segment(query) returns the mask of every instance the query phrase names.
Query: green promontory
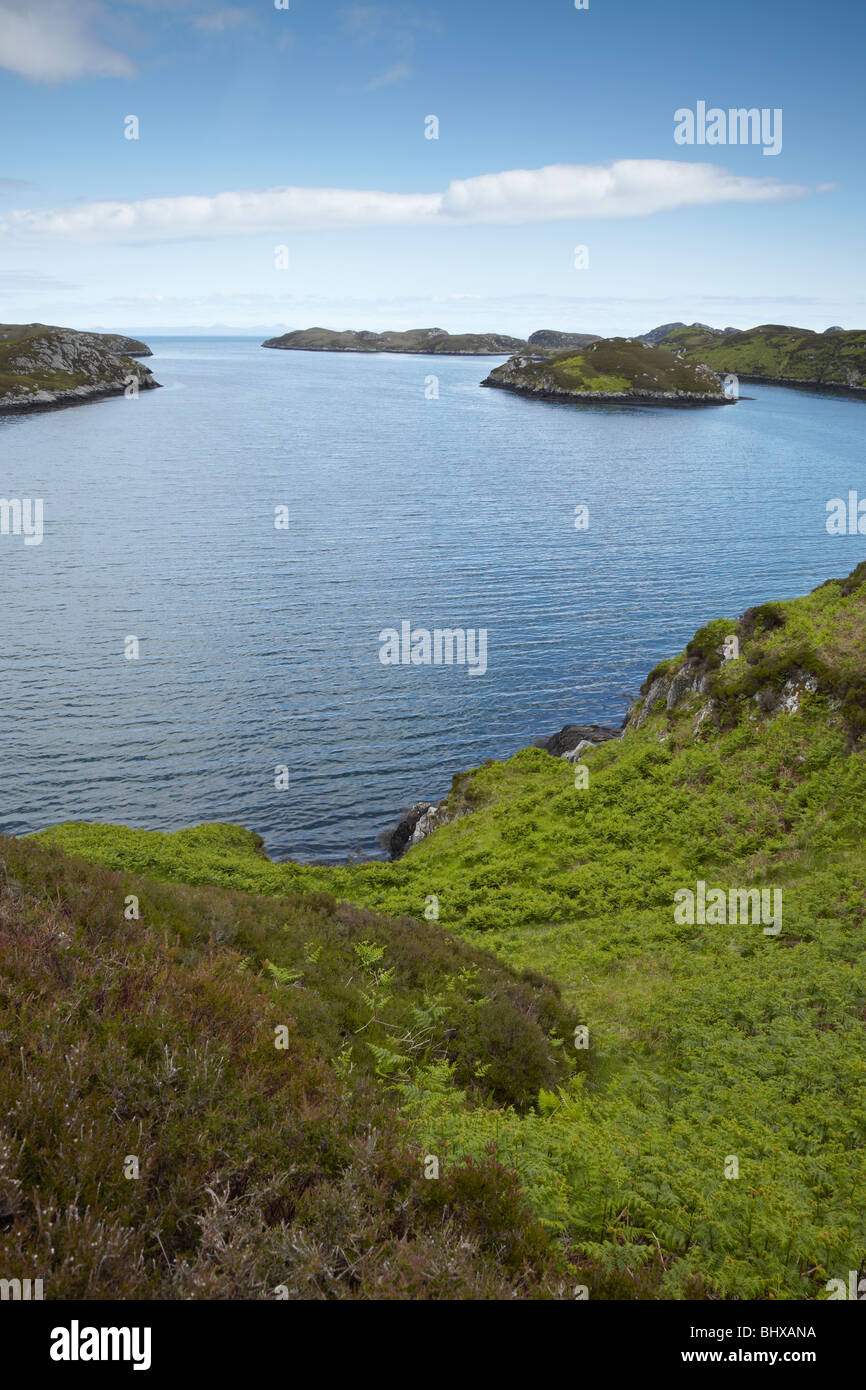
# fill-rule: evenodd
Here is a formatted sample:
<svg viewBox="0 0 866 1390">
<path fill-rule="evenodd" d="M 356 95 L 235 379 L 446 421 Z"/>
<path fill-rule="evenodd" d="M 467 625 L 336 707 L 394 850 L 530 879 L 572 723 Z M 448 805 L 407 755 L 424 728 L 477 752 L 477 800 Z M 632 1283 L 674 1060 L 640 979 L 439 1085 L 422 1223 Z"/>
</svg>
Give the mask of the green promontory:
<svg viewBox="0 0 866 1390">
<path fill-rule="evenodd" d="M 846 579 L 709 624 L 649 675 L 621 737 L 582 749 L 583 770 L 536 747 L 455 777 L 446 822 L 396 862 L 327 866 L 269 862 L 255 834 L 223 824 L 164 834 L 103 825 L 65 824 L 28 841 L 6 842 L 7 874 L 0 877 L 0 926 L 9 933 L 8 958 L 0 961 L 0 1111 L 8 1111 L 5 1206 L 15 1220 L 0 1244 L 4 1270 L 52 1274 L 62 1296 L 105 1296 L 114 1269 L 137 1270 L 119 1238 L 181 1297 L 261 1278 L 329 1291 L 357 1266 L 360 1296 L 373 1296 L 402 1236 L 427 1296 L 441 1297 L 444 1251 L 422 1213 L 440 1185 L 406 1183 L 397 1230 L 389 1220 L 402 1169 L 385 1182 L 375 1160 L 396 1136 L 439 1161 L 446 1183 L 494 1156 L 518 1175 L 526 1199 L 595 1298 L 826 1300 L 829 1282 L 862 1270 L 866 1243 L 866 841 L 866 561 Z M 365 1168 L 352 1136 L 362 1137 L 365 1112 L 345 1109 L 346 1157 L 335 1142 L 333 1114 L 288 1103 L 288 1076 L 266 1035 L 283 1019 L 315 1042 L 323 1063 L 370 1098 L 380 1087 L 379 1143 Z M 489 1287 L 489 1258 L 503 1232 L 502 1206 L 477 1174 L 473 1220 L 489 1234 L 486 1250 L 471 1246 L 452 1288 Z M 145 1183 L 119 1177 L 124 1153 L 142 1153 Z M 465 1235 L 465 1208 L 453 1207 L 453 1252 Z M 371 1208 L 381 1213 L 384 1245 L 370 1248 Z M 138 896 L 142 920 L 123 924 L 126 893 Z M 54 1200 L 36 1211 L 29 1193 L 45 1182 Z M 706 912 L 677 907 L 706 890 Z M 487 951 L 516 973 L 498 974 Z M 423 919 L 434 898 L 440 921 Z"/>
<path fill-rule="evenodd" d="M 37 324 L 0 326 L 0 414 L 55 408 L 123 394 L 133 383 L 139 391 L 153 389 L 159 386 L 149 369 L 133 359 L 151 353 L 144 343 L 118 335 L 81 332 L 66 328 Z"/>
<path fill-rule="evenodd" d="M 316 327 L 292 332 L 264 341 L 262 347 L 289 350 L 354 353 L 376 353 L 385 352 L 424 355 L 504 356 L 525 346 L 524 340 L 501 334 L 451 334 L 440 328 L 377 332 L 348 330 L 337 331 Z"/>
<path fill-rule="evenodd" d="M 482 384 L 541 399 L 580 403 L 616 402 L 622 404 L 667 405 L 730 404 L 717 373 L 703 364 L 687 362 L 672 350 L 625 338 L 610 338 L 590 343 L 578 352 L 570 351 L 548 355 L 519 353 L 492 371 Z"/>
<path fill-rule="evenodd" d="M 682 353 L 684 361 L 702 363 L 723 374 L 735 374 L 744 380 L 862 392 L 866 391 L 866 331 L 833 328 L 821 333 L 782 325 L 765 325 L 742 331 L 716 330 L 695 323 L 689 327 L 679 325 L 660 340 L 663 346 Z"/>
</svg>

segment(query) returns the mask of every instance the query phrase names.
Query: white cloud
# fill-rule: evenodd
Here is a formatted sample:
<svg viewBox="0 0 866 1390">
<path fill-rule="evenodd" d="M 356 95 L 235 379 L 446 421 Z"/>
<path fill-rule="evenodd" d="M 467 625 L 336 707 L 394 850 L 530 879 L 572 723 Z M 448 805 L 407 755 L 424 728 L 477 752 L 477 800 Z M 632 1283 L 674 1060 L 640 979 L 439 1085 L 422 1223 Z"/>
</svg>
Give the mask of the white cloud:
<svg viewBox="0 0 866 1390">
<path fill-rule="evenodd" d="M 512 223 L 569 218 L 625 218 L 685 207 L 732 202 L 779 201 L 806 194 L 805 186 L 784 184 L 775 179 L 739 176 L 712 164 L 659 160 L 619 160 L 608 166 L 578 165 L 554 165 L 535 170 L 515 170 L 452 182 L 442 200 L 442 216 L 458 221 Z"/>
<path fill-rule="evenodd" d="M 89 75 L 123 77 L 133 76 L 134 67 L 126 56 L 105 46 L 89 32 L 99 13 L 98 5 L 81 0 L 0 0 L 0 67 L 34 81 L 55 82 Z"/>
<path fill-rule="evenodd" d="M 193 17 L 192 22 L 196 28 L 204 32 L 220 33 L 247 22 L 249 18 L 247 11 L 234 7 L 225 7 L 210 13 L 206 12 Z"/>
<path fill-rule="evenodd" d="M 18 240 L 49 239 L 88 242 L 140 242 L 348 227 L 456 226 L 474 224 L 514 225 L 570 219 L 631 218 L 680 208 L 742 202 L 777 202 L 806 195 L 807 186 L 782 183 L 775 179 L 740 176 L 714 165 L 660 160 L 622 160 L 609 166 L 557 165 L 535 170 L 514 170 L 452 182 L 444 193 L 401 193 L 340 189 L 289 187 L 222 193 L 212 196 L 179 196 L 128 202 L 99 202 L 52 210 L 17 210 L 0 216 L 0 235 Z"/>
<path fill-rule="evenodd" d="M 379 76 L 372 79 L 367 85 L 367 90 L 374 90 L 407 79 L 411 74 L 411 69 L 409 64 L 405 62 L 399 62 Z"/>
</svg>

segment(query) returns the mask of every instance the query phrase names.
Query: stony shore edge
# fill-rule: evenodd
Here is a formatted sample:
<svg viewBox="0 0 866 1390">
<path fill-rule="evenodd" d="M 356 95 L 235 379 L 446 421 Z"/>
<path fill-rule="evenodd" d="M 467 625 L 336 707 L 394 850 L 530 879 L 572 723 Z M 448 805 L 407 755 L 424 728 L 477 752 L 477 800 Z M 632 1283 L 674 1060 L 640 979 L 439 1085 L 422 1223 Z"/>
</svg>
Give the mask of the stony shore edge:
<svg viewBox="0 0 866 1390">
<path fill-rule="evenodd" d="M 574 404 L 608 404 L 678 408 L 727 405 L 735 403 L 735 397 L 702 395 L 697 393 L 617 392 L 583 392 L 549 389 L 539 390 L 489 378 L 480 383 L 482 387 L 494 388 L 527 398 L 555 403 Z"/>
<path fill-rule="evenodd" d="M 92 403 L 101 400 L 123 396 L 126 389 L 125 385 L 114 385 L 104 386 L 96 385 L 92 387 L 84 386 L 56 393 L 39 393 L 39 396 L 26 400 L 0 395 L 0 415 L 43 413 L 49 411 L 67 409 Z M 144 391 L 161 389 L 161 383 L 154 380 L 139 382 L 139 391 Z"/>
</svg>

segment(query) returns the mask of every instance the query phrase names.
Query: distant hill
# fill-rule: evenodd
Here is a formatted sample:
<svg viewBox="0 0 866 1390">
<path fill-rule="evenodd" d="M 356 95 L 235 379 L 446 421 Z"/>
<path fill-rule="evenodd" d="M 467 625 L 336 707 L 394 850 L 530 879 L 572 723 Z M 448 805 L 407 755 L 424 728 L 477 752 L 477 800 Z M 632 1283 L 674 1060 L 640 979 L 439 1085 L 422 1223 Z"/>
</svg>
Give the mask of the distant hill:
<svg viewBox="0 0 866 1390">
<path fill-rule="evenodd" d="M 822 333 L 783 325 L 764 325 L 746 330 L 716 330 L 700 324 L 676 325 L 659 341 L 693 363 L 703 363 L 723 374 L 735 374 L 746 380 L 762 381 L 866 391 L 866 331 L 831 328 Z"/>
<path fill-rule="evenodd" d="M 662 341 L 672 333 L 677 330 L 685 329 L 686 325 L 682 322 L 678 321 L 659 326 L 638 337 L 638 341 L 655 345 Z"/>
<path fill-rule="evenodd" d="M 0 326 L 0 413 L 40 410 L 123 394 L 132 381 L 140 391 L 159 387 L 150 370 L 133 360 L 132 354 L 151 355 L 145 344 L 119 335 L 79 332 L 75 330 L 39 324 Z"/>
<path fill-rule="evenodd" d="M 602 335 L 596 334 L 565 332 L 553 330 L 540 330 L 533 333 L 528 340 L 529 346 L 548 350 L 559 351 L 571 348 L 581 348 L 601 339 Z"/>
<path fill-rule="evenodd" d="M 698 322 L 688 325 L 680 321 L 659 326 L 638 337 L 638 341 L 649 343 L 655 345 L 664 342 L 675 334 L 682 334 L 695 335 L 697 340 L 716 339 L 741 331 L 735 328 L 729 327 L 722 329 L 713 328 L 708 325 Z"/>
<path fill-rule="evenodd" d="M 524 340 L 500 334 L 451 334 L 440 328 L 377 332 L 345 330 L 338 331 L 315 327 L 304 330 L 296 330 L 265 341 L 262 347 L 289 350 L 332 352 L 357 352 L 372 353 L 385 352 L 427 355 L 459 355 L 463 356 L 506 355 L 526 345 Z"/>
<path fill-rule="evenodd" d="M 632 339 L 612 338 L 590 343 L 580 351 L 552 355 L 540 360 L 532 356 L 517 354 L 506 363 L 494 369 L 482 384 L 548 400 L 556 399 L 580 403 L 616 400 L 621 403 L 674 405 L 730 403 L 718 375 L 705 366 L 685 362 L 681 356 L 665 347 L 655 347 Z"/>
</svg>

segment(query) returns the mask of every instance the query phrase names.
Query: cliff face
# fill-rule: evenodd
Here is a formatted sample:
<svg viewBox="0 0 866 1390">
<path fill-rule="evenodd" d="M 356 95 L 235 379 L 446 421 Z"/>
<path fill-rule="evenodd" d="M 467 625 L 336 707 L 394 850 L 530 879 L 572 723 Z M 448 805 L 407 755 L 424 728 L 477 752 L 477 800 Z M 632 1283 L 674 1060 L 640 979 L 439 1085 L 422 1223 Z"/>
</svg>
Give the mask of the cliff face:
<svg viewBox="0 0 866 1390">
<path fill-rule="evenodd" d="M 587 403 L 611 401 L 628 404 L 686 405 L 731 403 L 717 374 L 705 365 L 688 363 L 671 351 L 629 339 L 614 338 L 591 343 L 578 353 L 570 352 L 540 358 L 536 355 L 518 354 L 492 371 L 483 384 L 538 398 Z"/>
<path fill-rule="evenodd" d="M 524 340 L 500 334 L 451 334 L 440 328 L 422 329 L 376 333 L 369 331 L 336 331 L 319 328 L 298 330 L 264 341 L 263 347 L 291 350 L 333 352 L 388 352 L 427 355 L 505 355 L 525 346 Z"/>
<path fill-rule="evenodd" d="M 5 413 L 45 409 L 123 394 L 130 386 L 139 391 L 154 389 L 159 385 L 148 368 L 135 361 L 124 348 L 135 349 L 139 355 L 150 354 L 146 345 L 119 335 L 103 335 L 35 324 L 31 325 L 4 325 L 0 331 L 0 412 Z"/>
</svg>

